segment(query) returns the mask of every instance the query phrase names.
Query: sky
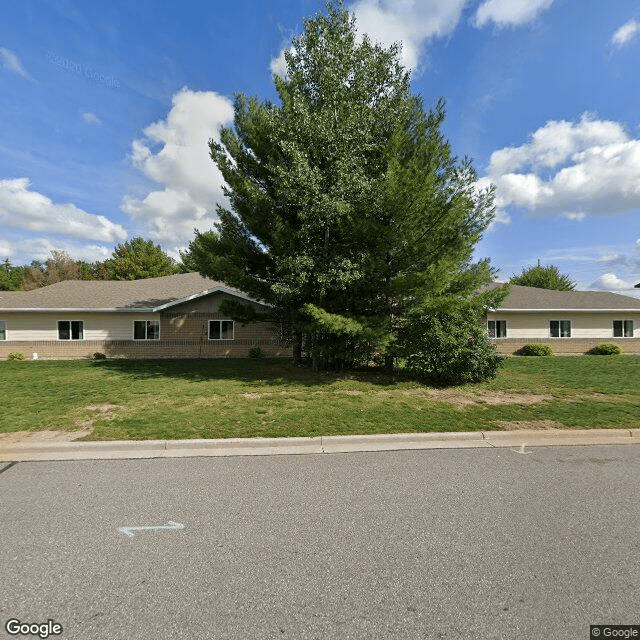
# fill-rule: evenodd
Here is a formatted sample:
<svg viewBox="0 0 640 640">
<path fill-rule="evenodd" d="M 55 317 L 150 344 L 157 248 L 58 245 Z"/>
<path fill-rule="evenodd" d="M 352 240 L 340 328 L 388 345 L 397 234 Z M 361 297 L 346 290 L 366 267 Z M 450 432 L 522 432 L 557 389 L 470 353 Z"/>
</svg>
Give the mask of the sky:
<svg viewBox="0 0 640 640">
<path fill-rule="evenodd" d="M 208 140 L 219 139 L 219 127 L 232 125 L 234 95 L 239 93 L 277 102 L 272 74 L 283 72 L 283 53 L 302 30 L 304 19 L 324 9 L 320 0 L 236 0 L 232 2 L 185 0 L 24 0 L 2 6 L 0 32 L 0 257 L 16 265 L 46 259 L 53 249 L 92 262 L 109 257 L 116 245 L 138 235 L 158 243 L 174 258 L 187 247 L 196 229 L 207 231 L 216 222 L 216 205 L 225 205 L 222 178 L 208 155 Z M 494 184 L 496 189 L 496 218 L 475 249 L 475 259 L 490 258 L 502 281 L 536 263 L 553 264 L 585 290 L 607 290 L 640 297 L 640 222 L 640 0 L 352 0 L 345 5 L 355 15 L 359 32 L 384 45 L 402 43 L 401 61 L 411 73 L 412 89 L 430 108 L 443 96 L 448 116 L 442 130 L 456 156 L 472 158 L 480 186 Z"/>
</svg>

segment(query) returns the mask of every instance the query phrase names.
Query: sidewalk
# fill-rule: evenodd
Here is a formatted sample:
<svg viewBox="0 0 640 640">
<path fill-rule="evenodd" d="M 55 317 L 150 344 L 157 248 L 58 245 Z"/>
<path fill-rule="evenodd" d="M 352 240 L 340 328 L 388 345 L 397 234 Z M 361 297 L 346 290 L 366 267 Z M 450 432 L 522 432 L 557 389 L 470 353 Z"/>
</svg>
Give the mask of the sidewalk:
<svg viewBox="0 0 640 640">
<path fill-rule="evenodd" d="M 391 434 L 350 436 L 326 436 L 306 438 L 265 438 L 197 440 L 112 441 L 104 442 L 58 442 L 0 445 L 0 462 L 116 459 L 267 455 L 319 454 L 416 449 L 517 447 L 519 452 L 525 452 L 527 447 L 626 444 L 640 444 L 640 429 L 588 429 L 584 430 L 540 430 Z"/>
</svg>

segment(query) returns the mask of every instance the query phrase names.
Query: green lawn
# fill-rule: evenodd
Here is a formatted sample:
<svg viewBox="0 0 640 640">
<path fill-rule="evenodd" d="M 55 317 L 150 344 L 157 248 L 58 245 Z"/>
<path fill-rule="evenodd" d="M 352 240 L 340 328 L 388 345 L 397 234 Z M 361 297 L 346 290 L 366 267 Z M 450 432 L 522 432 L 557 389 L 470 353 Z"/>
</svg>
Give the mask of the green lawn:
<svg viewBox="0 0 640 640">
<path fill-rule="evenodd" d="M 449 389 L 433 389 L 408 380 L 393 380 L 379 373 L 317 374 L 280 360 L 45 361 L 23 362 L 0 362 L 0 381 L 4 390 L 0 426 L 0 433 L 27 430 L 75 430 L 92 427 L 88 440 L 302 436 L 430 431 L 467 431 L 542 425 L 549 420 L 569 428 L 640 428 L 640 357 L 629 356 L 582 356 L 546 358 L 509 358 L 495 381 Z"/>
</svg>

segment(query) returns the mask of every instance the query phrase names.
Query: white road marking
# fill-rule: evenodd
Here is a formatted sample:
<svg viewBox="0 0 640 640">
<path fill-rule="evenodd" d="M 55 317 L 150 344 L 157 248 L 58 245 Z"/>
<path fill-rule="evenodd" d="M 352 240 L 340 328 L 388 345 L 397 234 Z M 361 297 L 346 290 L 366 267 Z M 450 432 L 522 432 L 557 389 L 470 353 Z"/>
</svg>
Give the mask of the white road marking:
<svg viewBox="0 0 640 640">
<path fill-rule="evenodd" d="M 121 527 L 120 526 L 119 531 L 129 537 L 134 537 L 134 532 L 137 531 L 164 530 L 177 530 L 184 529 L 184 525 L 180 523 L 169 521 L 167 525 L 155 526 L 143 526 Z"/>
</svg>

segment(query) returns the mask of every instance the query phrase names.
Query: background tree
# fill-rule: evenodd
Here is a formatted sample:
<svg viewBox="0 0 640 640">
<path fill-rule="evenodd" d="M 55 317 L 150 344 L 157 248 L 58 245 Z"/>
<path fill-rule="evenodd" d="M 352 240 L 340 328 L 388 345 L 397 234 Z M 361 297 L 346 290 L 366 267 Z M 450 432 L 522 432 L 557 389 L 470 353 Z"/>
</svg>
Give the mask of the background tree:
<svg viewBox="0 0 640 640">
<path fill-rule="evenodd" d="M 87 264 L 80 261 L 77 261 L 64 251 L 52 250 L 48 259 L 44 262 L 38 261 L 33 261 L 29 267 L 26 266 L 20 289 L 25 290 L 30 290 L 57 283 L 66 280 L 70 280 L 89 279 L 90 269 Z"/>
<path fill-rule="evenodd" d="M 562 274 L 556 266 L 551 265 L 545 266 L 539 263 L 535 266 L 524 268 L 521 274 L 517 275 L 514 274 L 509 281 L 510 284 L 555 290 L 566 291 L 574 290 L 576 285 L 568 275 Z"/>
<path fill-rule="evenodd" d="M 474 245 L 493 217 L 492 193 L 475 193 L 476 177 L 468 161 L 458 162 L 439 131 L 445 114 L 443 102 L 425 114 L 420 97 L 410 95 L 408 74 L 398 63 L 398 47 L 386 49 L 357 38 L 354 20 L 340 3 L 328 3 L 327 13 L 306 21 L 304 31 L 286 54 L 287 78 L 274 77 L 281 106 L 240 95 L 236 96 L 234 127 L 221 129 L 221 144 L 210 142 L 211 155 L 226 180 L 230 211 L 219 206 L 216 230 L 197 234 L 182 260 L 205 274 L 228 283 L 273 305 L 274 318 L 287 322 L 292 330 L 296 360 L 300 358 L 303 343 L 317 368 L 351 366 L 376 354 L 390 359 L 422 347 L 413 328 L 426 315 L 440 310 L 445 318 L 455 318 L 471 305 L 477 310 L 501 293 L 472 294 L 493 275 L 488 260 L 474 265 L 470 261 Z"/>
<path fill-rule="evenodd" d="M 0 290 L 11 291 L 19 290 L 22 281 L 26 273 L 26 267 L 22 266 L 13 266 L 7 257 L 0 265 Z"/>
<path fill-rule="evenodd" d="M 133 280 L 172 275 L 178 272 L 175 261 L 166 254 L 159 245 L 155 245 L 151 240 L 145 240 L 139 236 L 116 246 L 111 258 L 98 265 L 98 269 L 108 280 Z"/>
</svg>

